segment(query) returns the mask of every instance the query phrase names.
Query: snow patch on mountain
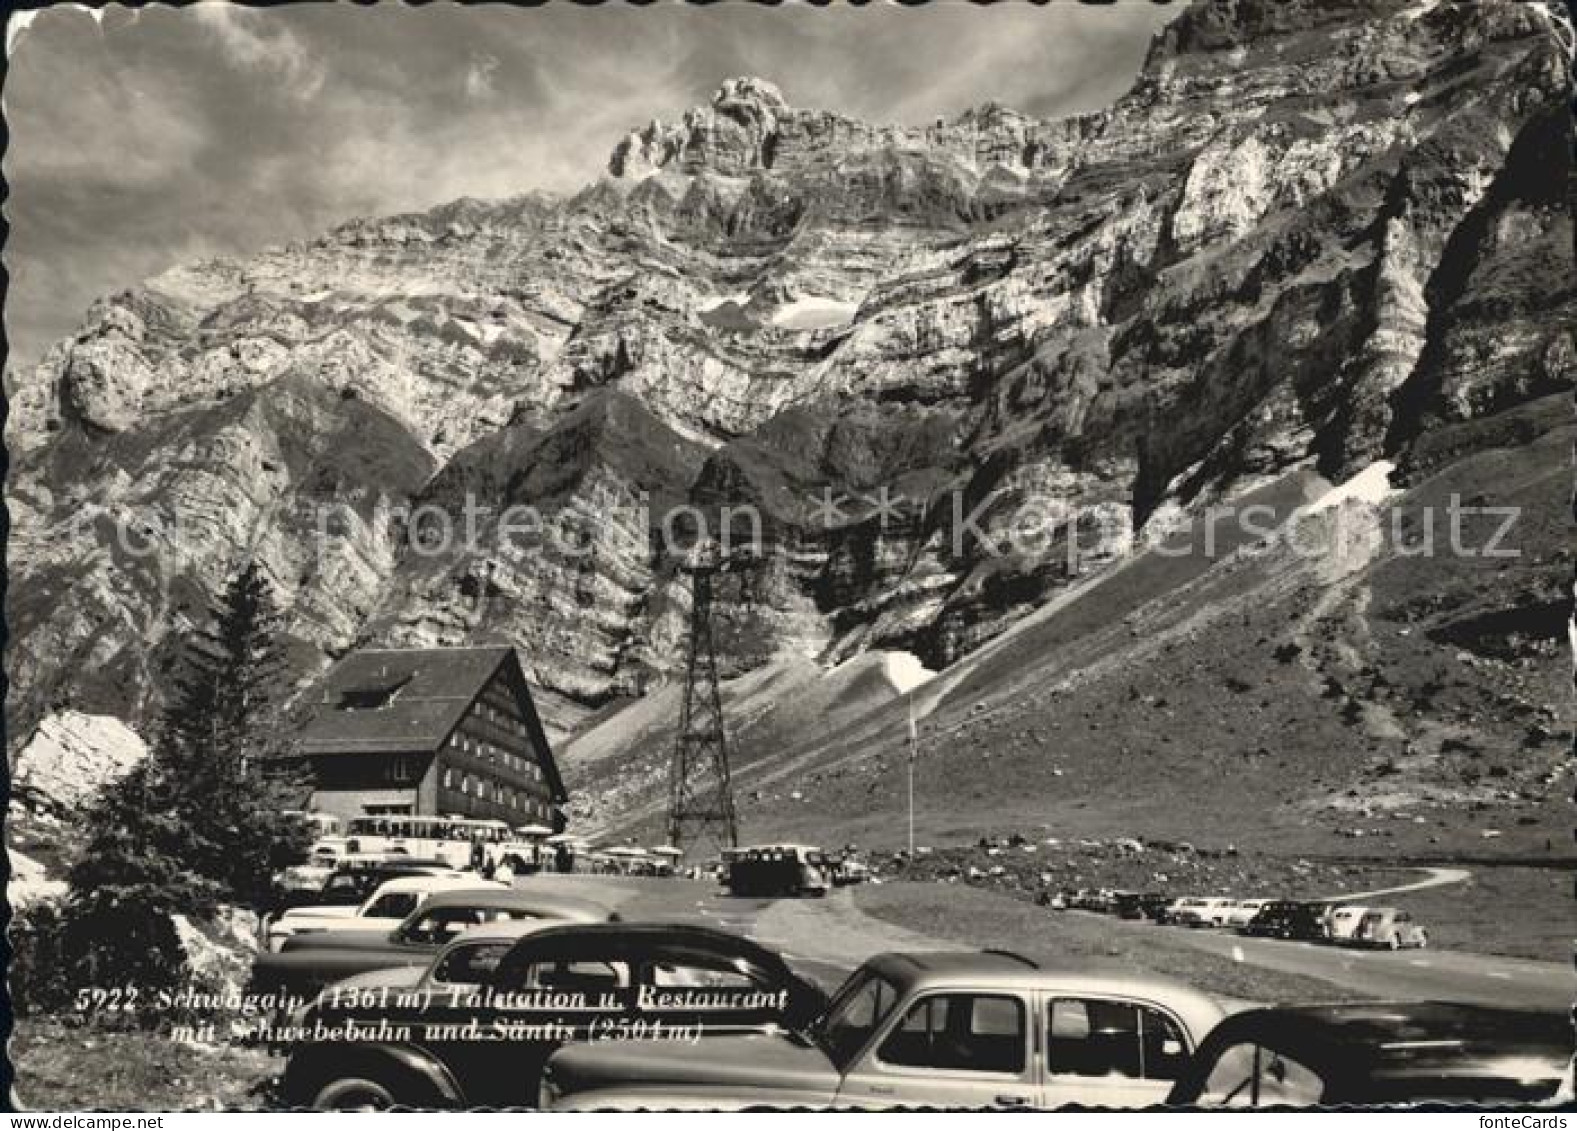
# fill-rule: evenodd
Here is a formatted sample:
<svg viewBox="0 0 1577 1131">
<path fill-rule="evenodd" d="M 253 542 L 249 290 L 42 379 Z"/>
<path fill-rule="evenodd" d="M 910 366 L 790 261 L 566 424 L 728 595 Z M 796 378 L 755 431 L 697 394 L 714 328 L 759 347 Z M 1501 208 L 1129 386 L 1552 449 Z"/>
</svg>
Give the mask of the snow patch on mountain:
<svg viewBox="0 0 1577 1131">
<path fill-rule="evenodd" d="M 851 323 L 858 309 L 858 304 L 829 298 L 815 297 L 801 297 L 784 304 L 775 311 L 771 318 L 772 323 L 781 328 L 793 330 L 811 330 L 833 328 Z"/>
<path fill-rule="evenodd" d="M 1390 476 L 1396 465 L 1390 460 L 1380 460 L 1370 465 L 1349 479 L 1326 492 L 1304 508 L 1304 513 L 1313 514 L 1351 502 L 1360 502 L 1375 506 L 1379 506 L 1398 493 L 1390 484 Z"/>
<path fill-rule="evenodd" d="M 924 665 L 917 656 L 907 652 L 884 652 L 882 656 L 882 672 L 898 692 L 906 693 L 930 681 L 937 674 Z"/>
</svg>

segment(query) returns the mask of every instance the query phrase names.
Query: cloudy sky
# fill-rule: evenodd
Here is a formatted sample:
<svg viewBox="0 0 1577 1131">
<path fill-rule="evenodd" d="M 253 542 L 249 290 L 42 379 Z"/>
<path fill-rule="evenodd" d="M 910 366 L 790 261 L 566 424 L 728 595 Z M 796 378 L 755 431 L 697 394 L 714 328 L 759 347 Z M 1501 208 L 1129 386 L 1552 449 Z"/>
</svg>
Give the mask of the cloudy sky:
<svg viewBox="0 0 1577 1131">
<path fill-rule="evenodd" d="M 622 133 L 703 101 L 727 77 L 749 73 L 770 79 L 797 105 L 832 108 L 876 121 L 924 122 L 993 98 L 1042 117 L 1081 112 L 1109 103 L 1129 85 L 1151 36 L 1177 8 L 1138 0 L 1097 7 L 1061 0 L 1043 8 L 1014 2 L 984 7 L 947 0 L 916 9 L 885 5 L 830 10 L 733 4 L 582 7 L 560 2 L 543 8 L 314 4 L 248 10 L 215 1 L 183 9 L 51 8 L 8 30 L 10 69 L 2 96 L 11 139 L 4 161 L 11 232 L 4 259 L 12 278 L 5 316 L 16 363 L 26 363 L 74 326 L 90 301 L 190 259 L 243 254 L 317 233 L 345 219 L 421 208 L 461 196 L 501 197 L 534 188 L 571 189 L 597 176 Z"/>
</svg>

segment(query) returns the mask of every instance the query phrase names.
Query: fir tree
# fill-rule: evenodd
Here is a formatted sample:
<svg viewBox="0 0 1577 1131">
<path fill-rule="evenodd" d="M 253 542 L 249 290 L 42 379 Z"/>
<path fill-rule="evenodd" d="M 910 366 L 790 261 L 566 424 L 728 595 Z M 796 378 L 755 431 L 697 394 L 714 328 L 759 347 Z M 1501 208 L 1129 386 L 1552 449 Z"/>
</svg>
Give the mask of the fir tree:
<svg viewBox="0 0 1577 1131">
<path fill-rule="evenodd" d="M 162 741 L 184 750 L 223 749 L 241 759 L 244 769 L 251 769 L 252 762 L 279 754 L 272 729 L 263 724 L 278 711 L 286 667 L 281 620 L 267 580 L 254 558 L 229 584 L 209 624 L 198 628 L 189 643 L 160 727 Z"/>
<path fill-rule="evenodd" d="M 303 857 L 309 836 L 301 822 L 283 815 L 300 802 L 303 784 L 279 762 L 278 720 L 284 665 L 280 620 L 267 579 L 252 561 L 228 585 L 209 621 L 188 638 L 147 763 L 104 791 L 88 816 L 88 845 L 70 877 L 74 903 L 99 920 L 143 908 L 156 914 L 179 912 L 203 914 L 221 900 L 261 908 L 273 903 L 275 872 Z"/>
</svg>

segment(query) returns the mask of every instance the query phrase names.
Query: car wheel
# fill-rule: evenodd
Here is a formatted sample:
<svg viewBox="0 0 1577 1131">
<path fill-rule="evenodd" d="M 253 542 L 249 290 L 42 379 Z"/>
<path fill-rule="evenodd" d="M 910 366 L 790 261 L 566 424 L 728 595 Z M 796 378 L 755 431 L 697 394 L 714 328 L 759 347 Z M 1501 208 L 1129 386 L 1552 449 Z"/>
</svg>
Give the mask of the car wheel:
<svg viewBox="0 0 1577 1131">
<path fill-rule="evenodd" d="M 380 1081 L 366 1077 L 349 1076 L 329 1081 L 323 1085 L 313 1100 L 312 1107 L 317 1110 L 342 1111 L 383 1111 L 396 1106 L 397 1101 L 391 1089 Z"/>
</svg>

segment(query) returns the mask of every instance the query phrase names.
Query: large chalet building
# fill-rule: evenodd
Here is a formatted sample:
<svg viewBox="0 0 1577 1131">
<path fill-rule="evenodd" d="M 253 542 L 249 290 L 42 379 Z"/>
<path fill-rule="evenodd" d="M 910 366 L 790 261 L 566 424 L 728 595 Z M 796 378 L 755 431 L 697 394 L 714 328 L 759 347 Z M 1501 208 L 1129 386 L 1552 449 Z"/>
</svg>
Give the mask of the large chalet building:
<svg viewBox="0 0 1577 1131">
<path fill-rule="evenodd" d="M 513 827 L 535 824 L 563 830 L 566 793 L 514 649 L 508 646 L 422 649 L 363 649 L 347 654 L 327 672 L 312 693 L 311 714 L 299 733 L 294 754 L 311 770 L 311 809 L 344 817 L 385 814 L 459 816 L 501 820 Z"/>
</svg>

